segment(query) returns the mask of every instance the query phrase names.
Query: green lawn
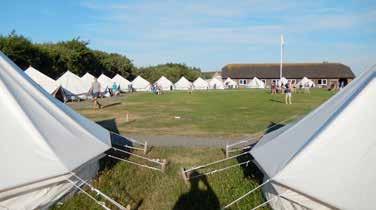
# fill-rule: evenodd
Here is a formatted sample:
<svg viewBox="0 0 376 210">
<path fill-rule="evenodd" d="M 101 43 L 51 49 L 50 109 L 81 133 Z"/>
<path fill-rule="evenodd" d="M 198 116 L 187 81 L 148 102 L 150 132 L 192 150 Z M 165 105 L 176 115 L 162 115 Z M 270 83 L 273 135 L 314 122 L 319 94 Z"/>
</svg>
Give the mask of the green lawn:
<svg viewBox="0 0 376 210">
<path fill-rule="evenodd" d="M 288 105 L 284 104 L 284 96 L 279 94 L 273 96 L 262 90 L 252 90 L 247 89 L 243 90 L 209 91 L 197 91 L 192 94 L 185 92 L 172 92 L 157 96 L 149 93 L 140 93 L 109 99 L 102 99 L 103 104 L 108 105 L 119 103 L 119 104 L 99 110 L 93 111 L 90 103 L 87 102 L 71 105 L 81 113 L 94 120 L 115 119 L 118 129 L 122 133 L 148 134 L 155 135 L 178 135 L 201 136 L 220 136 L 224 137 L 239 136 L 246 134 L 251 134 L 267 128 L 270 124 L 279 122 L 295 115 L 304 115 L 330 97 L 334 93 L 324 90 L 313 90 L 310 95 L 304 94 L 293 94 L 293 105 Z M 128 113 L 129 119 L 126 123 L 126 113 Z M 177 120 L 175 116 L 181 117 Z"/>
<path fill-rule="evenodd" d="M 108 106 L 101 110 L 92 110 L 90 102 L 73 103 L 69 104 L 81 113 L 96 121 L 115 119 L 116 125 L 111 129 L 118 129 L 120 133 L 186 135 L 233 136 L 253 133 L 264 129 L 272 122 L 277 122 L 296 115 L 302 115 L 308 112 L 334 94 L 324 90 L 313 90 L 310 95 L 300 94 L 293 95 L 293 105 L 284 105 L 282 95 L 273 96 L 261 90 L 227 90 L 225 91 L 195 92 L 191 95 L 185 92 L 174 92 L 158 96 L 147 93 L 139 93 L 108 99 L 102 99 L 103 103 Z M 152 149 L 148 156 L 155 158 L 166 158 L 170 162 L 165 174 L 138 167 L 122 162 L 117 163 L 103 170 L 95 180 L 94 185 L 124 205 L 131 204 L 132 208 L 149 210 L 154 209 L 215 209 L 228 203 L 260 184 L 260 176 L 258 171 L 253 165 L 246 168 L 239 167 L 207 177 L 208 184 L 202 180 L 186 185 L 180 175 L 180 168 L 192 166 L 223 158 L 224 154 L 220 149 L 210 148 L 196 148 L 162 147 Z M 102 209 L 83 194 L 78 194 L 54 209 Z M 232 209 L 249 209 L 263 202 L 262 193 L 258 191 L 235 205 Z M 125 121 L 125 112 L 129 112 L 129 122 Z M 238 160 L 231 160 L 228 164 L 236 164 Z M 182 119 L 175 119 L 174 116 L 180 116 Z"/>
</svg>

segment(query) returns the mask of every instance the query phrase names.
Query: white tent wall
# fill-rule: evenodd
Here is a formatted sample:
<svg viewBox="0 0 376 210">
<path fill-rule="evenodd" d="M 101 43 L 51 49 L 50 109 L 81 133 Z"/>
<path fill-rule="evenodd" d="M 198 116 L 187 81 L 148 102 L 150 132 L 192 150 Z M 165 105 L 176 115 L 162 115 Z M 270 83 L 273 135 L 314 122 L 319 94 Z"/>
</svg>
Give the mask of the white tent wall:
<svg viewBox="0 0 376 210">
<path fill-rule="evenodd" d="M 190 90 L 188 89 L 193 88 L 193 86 L 191 82 L 187 80 L 183 75 L 174 85 L 176 90 Z"/>
<path fill-rule="evenodd" d="M 278 80 L 278 86 L 286 85 L 288 82 L 288 80 L 284 77 L 282 77 L 282 78 Z"/>
<path fill-rule="evenodd" d="M 278 210 L 284 209 L 282 210 L 309 210 L 316 209 L 324 210 L 328 210 L 333 209 L 320 203 L 303 195 L 277 184 L 277 183 L 272 182 L 265 184 L 262 188 L 263 192 L 266 200 L 272 200 L 269 204 L 273 209 Z M 265 181 L 268 179 L 266 178 L 263 180 Z"/>
<path fill-rule="evenodd" d="M 226 89 L 227 88 L 237 88 L 238 86 L 236 82 L 229 77 L 223 82 Z"/>
<path fill-rule="evenodd" d="M 4 202 L 35 190 L 42 190 L 45 181 L 64 176 L 72 171 L 76 170 L 102 154 L 111 148 L 110 133 L 102 127 L 78 114 L 73 110 L 47 93 L 2 53 L 0 51 L 0 97 L 5 100 L 0 100 L 0 116 L 7 122 L 1 126 L 0 138 L 3 143 L 0 149 L 2 171 L 0 175 L 0 201 Z M 17 205 L 30 204 L 41 205 L 39 198 L 28 195 L 26 200 L 18 200 Z M 12 198 L 12 192 L 17 192 Z"/>
<path fill-rule="evenodd" d="M 120 90 L 121 92 L 125 92 L 129 90 L 129 85 L 132 83 L 120 75 L 118 74 L 116 74 L 112 79 L 112 81 L 116 83 L 116 84 L 120 86 Z"/>
<path fill-rule="evenodd" d="M 61 76 L 61 77 L 56 80 L 62 87 L 64 90 L 65 96 L 66 94 L 69 98 L 70 99 L 75 99 L 78 97 L 82 99 L 85 99 L 87 95 L 88 91 L 85 87 L 81 80 L 81 78 L 69 71 L 68 71 Z"/>
<path fill-rule="evenodd" d="M 30 209 L 48 209 L 54 205 L 58 201 L 63 198 L 72 193 L 77 191 L 75 187 L 69 182 L 65 180 L 70 179 L 77 185 L 81 185 L 81 182 L 70 175 L 65 175 L 58 177 L 38 182 L 34 184 L 23 186 L 22 189 L 17 188 L 14 190 L 5 192 L 4 194 L 0 193 L 0 207 L 6 207 L 9 209 L 27 210 Z M 72 172 L 84 180 L 91 180 L 96 177 L 100 168 L 99 159 L 104 156 L 98 156 L 98 158 L 95 158 L 89 161 L 79 168 Z"/>
<path fill-rule="evenodd" d="M 56 81 L 46 75 L 34 68 L 30 66 L 25 71 L 25 73 L 39 85 L 46 91 L 50 94 L 55 94 L 60 87 L 60 86 Z"/>
<path fill-rule="evenodd" d="M 100 89 L 101 93 L 105 93 L 106 91 L 107 90 L 112 88 L 113 82 L 110 78 L 103 74 L 101 74 L 98 78 L 97 82 L 98 81 L 100 83 L 101 87 Z"/>
<path fill-rule="evenodd" d="M 193 82 L 193 86 L 195 90 L 205 90 L 209 89 L 209 85 L 207 81 L 206 81 L 200 77 L 198 78 Z"/>
<path fill-rule="evenodd" d="M 164 91 L 170 91 L 172 89 L 173 85 L 173 83 L 165 77 L 163 76 L 161 76 L 154 84 L 156 85 Z"/>
<path fill-rule="evenodd" d="M 88 72 L 86 73 L 80 78 L 84 87 L 87 92 L 91 89 L 92 84 L 94 81 L 95 77 L 89 73 Z"/>
<path fill-rule="evenodd" d="M 209 88 L 212 89 L 224 89 L 224 85 L 222 81 L 223 80 L 220 80 L 216 78 L 212 78 L 209 82 Z"/>
<path fill-rule="evenodd" d="M 256 77 L 255 77 L 245 86 L 248 88 L 265 88 L 265 86 L 264 82 L 259 79 Z"/>
<path fill-rule="evenodd" d="M 372 70 L 355 79 L 349 85 L 304 118 L 271 140 L 263 143 L 263 139 L 252 149 L 251 153 L 262 170 L 277 183 L 315 200 L 326 206 L 342 209 L 373 209 L 373 197 L 376 193 L 376 171 L 373 166 L 376 159 L 376 138 L 373 133 L 376 116 L 374 109 L 376 105 L 376 72 Z"/>
<path fill-rule="evenodd" d="M 151 89 L 151 84 L 146 80 L 140 76 L 137 76 L 132 82 L 132 88 L 136 90 L 137 91 L 150 91 Z"/>
<path fill-rule="evenodd" d="M 315 87 L 315 83 L 311 80 L 306 77 L 304 77 L 297 83 L 297 87 L 301 86 L 304 87 Z"/>
</svg>

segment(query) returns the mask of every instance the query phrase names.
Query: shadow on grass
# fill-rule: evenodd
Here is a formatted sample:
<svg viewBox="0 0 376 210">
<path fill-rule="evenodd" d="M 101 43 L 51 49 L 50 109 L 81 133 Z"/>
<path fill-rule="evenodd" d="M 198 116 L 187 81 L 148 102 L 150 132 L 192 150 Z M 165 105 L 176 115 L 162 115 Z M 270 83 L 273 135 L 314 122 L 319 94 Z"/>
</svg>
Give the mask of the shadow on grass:
<svg viewBox="0 0 376 210">
<path fill-rule="evenodd" d="M 103 109 L 108 108 L 114 106 L 122 104 L 120 103 L 122 102 L 118 102 L 114 103 L 105 105 L 102 107 Z"/>
<path fill-rule="evenodd" d="M 173 210 L 216 210 L 220 209 L 220 204 L 217 196 L 211 187 L 208 181 L 206 176 L 199 176 L 201 177 L 194 178 L 190 180 L 190 188 L 189 192 L 181 195 L 178 200 L 174 205 Z M 193 171 L 190 176 L 193 177 L 201 175 L 198 171 Z M 199 189 L 199 183 L 202 182 L 206 189 Z"/>
<path fill-rule="evenodd" d="M 260 170 L 254 163 L 253 161 L 249 163 L 241 166 L 244 176 L 245 177 L 256 180 L 259 184 L 263 182 L 263 174 Z M 268 125 L 264 135 L 274 131 L 281 128 L 286 125 L 282 124 L 279 124 L 274 122 L 270 122 L 270 124 Z M 254 159 L 250 153 L 248 154 L 237 157 L 238 164 L 249 160 L 254 160 Z M 245 149 L 242 151 L 243 153 L 248 151 L 249 152 L 257 143 L 257 142 L 251 145 L 250 144 L 250 148 Z M 261 136 L 260 139 L 262 138 Z"/>
<path fill-rule="evenodd" d="M 131 150 L 123 145 L 132 146 L 130 147 L 134 146 L 133 142 L 122 136 L 119 133 L 118 127 L 115 119 L 113 118 L 114 119 L 109 119 L 101 121 L 97 121 L 97 123 L 106 129 L 110 131 L 110 135 L 111 143 L 112 147 L 123 150 L 129 152 L 131 152 Z M 100 171 L 110 169 L 114 167 L 114 166 L 120 161 L 107 156 L 100 160 Z M 113 149 L 109 150 L 105 152 L 106 155 L 110 155 L 124 159 L 129 159 L 130 155 L 123 152 L 117 151 Z"/>
<path fill-rule="evenodd" d="M 274 99 L 270 99 L 270 101 L 280 103 L 285 103 L 282 101 Z"/>
</svg>

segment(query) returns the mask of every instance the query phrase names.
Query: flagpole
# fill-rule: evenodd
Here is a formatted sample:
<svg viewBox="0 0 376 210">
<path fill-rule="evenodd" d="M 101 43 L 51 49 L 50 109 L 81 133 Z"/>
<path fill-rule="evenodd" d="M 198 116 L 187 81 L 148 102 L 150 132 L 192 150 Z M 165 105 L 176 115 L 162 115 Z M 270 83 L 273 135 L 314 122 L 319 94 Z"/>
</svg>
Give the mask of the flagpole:
<svg viewBox="0 0 376 210">
<path fill-rule="evenodd" d="M 280 54 L 280 79 L 282 78 L 283 74 L 283 53 L 284 39 L 282 33 L 281 35 L 281 39 Z"/>
</svg>

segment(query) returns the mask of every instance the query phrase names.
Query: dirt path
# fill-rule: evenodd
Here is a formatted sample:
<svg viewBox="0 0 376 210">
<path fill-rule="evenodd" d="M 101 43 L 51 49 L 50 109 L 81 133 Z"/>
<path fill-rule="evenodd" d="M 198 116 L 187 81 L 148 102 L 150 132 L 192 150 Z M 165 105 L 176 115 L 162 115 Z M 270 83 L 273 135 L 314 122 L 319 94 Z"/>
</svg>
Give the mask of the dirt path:
<svg viewBox="0 0 376 210">
<path fill-rule="evenodd" d="M 147 141 L 149 145 L 156 146 L 160 146 L 164 147 L 169 146 L 174 147 L 172 146 L 191 147 L 209 147 L 224 148 L 226 144 L 227 143 L 231 143 L 236 142 L 240 140 L 244 140 L 244 138 L 234 139 L 226 139 L 218 137 L 200 137 L 178 136 L 170 136 L 166 135 L 162 136 L 157 136 L 135 135 L 125 135 L 125 137 L 129 137 L 139 141 Z M 250 144 L 254 143 L 258 140 L 257 139 L 253 139 L 250 143 Z"/>
</svg>

